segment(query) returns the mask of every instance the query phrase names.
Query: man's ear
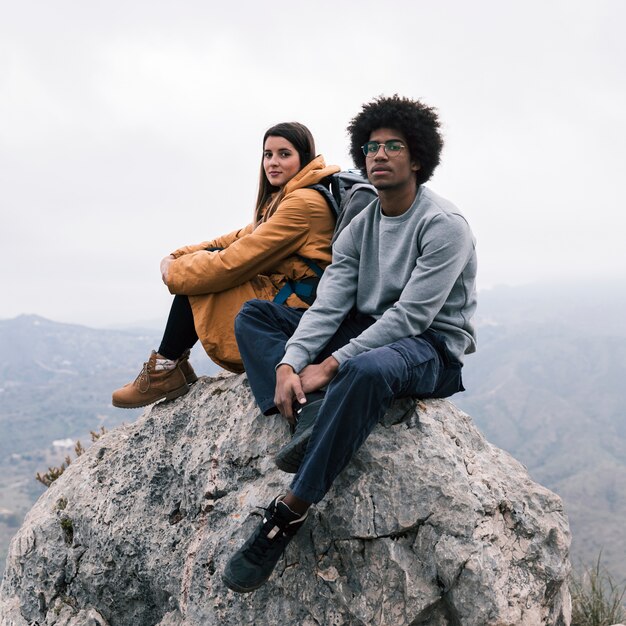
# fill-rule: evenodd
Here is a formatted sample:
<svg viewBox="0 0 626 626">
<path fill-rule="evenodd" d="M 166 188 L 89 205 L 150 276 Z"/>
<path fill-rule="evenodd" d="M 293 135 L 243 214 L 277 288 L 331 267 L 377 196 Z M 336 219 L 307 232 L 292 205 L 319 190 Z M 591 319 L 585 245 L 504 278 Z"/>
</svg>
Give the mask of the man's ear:
<svg viewBox="0 0 626 626">
<path fill-rule="evenodd" d="M 418 163 L 414 161 L 411 161 L 411 170 L 415 172 L 419 171 L 421 169 L 421 165 Z"/>
</svg>

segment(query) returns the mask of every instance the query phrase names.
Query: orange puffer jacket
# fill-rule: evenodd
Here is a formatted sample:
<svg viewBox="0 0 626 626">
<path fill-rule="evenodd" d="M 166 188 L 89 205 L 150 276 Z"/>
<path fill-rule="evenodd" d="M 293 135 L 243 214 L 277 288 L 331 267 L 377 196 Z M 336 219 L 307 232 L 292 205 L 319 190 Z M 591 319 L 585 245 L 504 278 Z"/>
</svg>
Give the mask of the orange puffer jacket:
<svg viewBox="0 0 626 626">
<path fill-rule="evenodd" d="M 321 182 L 323 178 L 340 170 L 339 166 L 326 166 L 322 156 L 318 156 L 287 183 L 284 196 L 273 214 L 255 228 L 253 224 L 213 240 L 181 248 L 171 254 L 176 258 L 169 267 L 167 285 L 171 293 L 189 296 L 193 312 L 196 331 L 209 357 L 219 365 L 232 371 L 244 371 L 234 335 L 234 318 L 245 301 L 255 298 L 272 300 L 288 279 L 297 280 L 316 275 L 296 254 L 310 259 L 324 269 L 331 261 L 331 240 L 334 229 L 335 219 L 325 200 L 319 192 L 305 187 Z M 293 293 L 286 302 L 289 306 L 308 307 Z M 222 248 L 218 251 L 207 251 L 206 248 Z"/>
</svg>

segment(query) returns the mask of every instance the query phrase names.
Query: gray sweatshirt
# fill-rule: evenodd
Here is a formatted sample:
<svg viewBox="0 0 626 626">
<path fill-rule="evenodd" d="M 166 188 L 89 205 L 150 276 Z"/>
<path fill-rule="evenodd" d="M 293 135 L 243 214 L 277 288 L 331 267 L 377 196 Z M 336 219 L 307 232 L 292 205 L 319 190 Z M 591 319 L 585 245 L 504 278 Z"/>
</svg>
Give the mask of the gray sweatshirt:
<svg viewBox="0 0 626 626">
<path fill-rule="evenodd" d="M 474 238 L 468 224 L 455 206 L 429 189 L 421 186 L 411 207 L 401 216 L 389 217 L 382 214 L 378 200 L 372 203 L 345 228 L 333 246 L 333 260 L 320 281 L 315 302 L 303 316 L 294 334 L 287 343 L 285 355 L 281 363 L 290 364 L 297 373 L 313 361 L 354 306 L 360 313 L 376 317 L 376 322 L 332 355 L 341 363 L 365 351 L 392 343 L 402 338 L 416 336 L 431 328 L 445 337 L 449 350 L 461 362 L 464 354 L 475 352 L 475 335 L 471 320 L 476 307 L 475 279 L 477 267 Z"/>
</svg>

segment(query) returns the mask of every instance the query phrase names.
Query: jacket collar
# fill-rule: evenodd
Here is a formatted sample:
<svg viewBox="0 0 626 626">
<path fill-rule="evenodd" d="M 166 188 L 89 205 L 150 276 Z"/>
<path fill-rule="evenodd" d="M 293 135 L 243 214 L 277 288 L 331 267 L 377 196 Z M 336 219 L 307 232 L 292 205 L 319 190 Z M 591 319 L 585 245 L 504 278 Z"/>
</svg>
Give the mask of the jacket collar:
<svg viewBox="0 0 626 626">
<path fill-rule="evenodd" d="M 319 183 L 325 177 L 340 171 L 339 166 L 326 166 L 324 159 L 322 155 L 318 155 L 306 166 L 297 173 L 285 186 L 285 195 L 295 190 Z"/>
</svg>

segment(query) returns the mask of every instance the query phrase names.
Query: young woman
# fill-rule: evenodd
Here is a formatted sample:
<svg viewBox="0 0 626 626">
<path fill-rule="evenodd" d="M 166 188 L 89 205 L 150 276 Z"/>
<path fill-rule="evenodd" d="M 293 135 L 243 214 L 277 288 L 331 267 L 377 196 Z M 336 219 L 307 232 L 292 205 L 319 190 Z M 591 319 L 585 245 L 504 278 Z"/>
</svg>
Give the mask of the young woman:
<svg viewBox="0 0 626 626">
<path fill-rule="evenodd" d="M 273 301 L 279 292 L 288 306 L 307 307 L 311 302 L 303 288 L 301 297 L 292 291 L 291 286 L 317 280 L 316 273 L 305 260 L 310 260 L 323 269 L 330 263 L 334 217 L 321 193 L 307 187 L 340 170 L 339 166 L 326 166 L 322 156 L 315 156 L 315 144 L 310 131 L 300 123 L 282 123 L 268 129 L 264 136 L 259 188 L 253 222 L 244 228 L 210 241 L 178 249 L 161 261 L 162 280 L 175 296 L 160 347 L 152 353 L 136 380 L 115 391 L 112 398 L 113 405 L 122 408 L 142 407 L 162 399 L 172 399 L 186 393 L 197 378 L 188 360 L 190 349 L 199 339 L 211 360 L 234 373 L 244 371 L 234 335 L 234 319 L 244 302 L 256 298 Z"/>
</svg>

